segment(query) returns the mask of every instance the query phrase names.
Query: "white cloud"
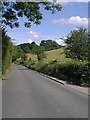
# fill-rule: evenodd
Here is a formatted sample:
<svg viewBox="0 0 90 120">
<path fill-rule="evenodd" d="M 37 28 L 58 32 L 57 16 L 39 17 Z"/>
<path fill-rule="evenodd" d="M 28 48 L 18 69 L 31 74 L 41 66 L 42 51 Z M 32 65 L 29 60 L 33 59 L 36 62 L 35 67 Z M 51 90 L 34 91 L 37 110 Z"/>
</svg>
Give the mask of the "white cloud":
<svg viewBox="0 0 90 120">
<path fill-rule="evenodd" d="M 57 39 L 56 42 L 60 45 L 65 46 L 65 44 L 64 40 L 60 38 L 61 39 Z"/>
<path fill-rule="evenodd" d="M 32 43 L 33 41 L 30 37 L 28 40 L 29 43 Z"/>
<path fill-rule="evenodd" d="M 33 36 L 36 38 L 40 37 L 36 34 Z"/>
<path fill-rule="evenodd" d="M 33 32 L 32 29 L 29 33 L 31 38 L 35 38 L 34 39 L 39 37 L 39 33 L 37 32 Z"/>
<path fill-rule="evenodd" d="M 62 2 L 89 2 L 89 0 L 57 0 L 55 1 Z"/>
<path fill-rule="evenodd" d="M 68 19 L 63 18 L 61 19 L 54 19 L 53 22 L 55 24 L 63 24 L 61 25 L 68 24 L 76 25 L 83 26 L 87 26 L 88 24 L 88 18 L 82 18 L 79 16 L 73 16 Z"/>
</svg>

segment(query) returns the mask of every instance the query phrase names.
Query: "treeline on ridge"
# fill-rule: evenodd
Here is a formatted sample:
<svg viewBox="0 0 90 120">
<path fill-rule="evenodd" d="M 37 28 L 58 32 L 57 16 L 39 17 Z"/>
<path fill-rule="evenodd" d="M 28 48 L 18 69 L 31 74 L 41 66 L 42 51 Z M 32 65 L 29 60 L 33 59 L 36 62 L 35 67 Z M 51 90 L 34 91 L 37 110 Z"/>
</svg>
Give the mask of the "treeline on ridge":
<svg viewBox="0 0 90 120">
<path fill-rule="evenodd" d="M 42 40 L 40 44 L 41 45 L 38 45 L 34 42 L 30 43 L 32 44 L 28 43 L 24 43 L 17 46 L 20 46 L 22 50 L 26 53 L 30 53 L 37 54 L 37 53 L 39 50 L 46 51 L 57 49 L 61 47 L 63 47 L 54 41 L 52 40 Z"/>
</svg>

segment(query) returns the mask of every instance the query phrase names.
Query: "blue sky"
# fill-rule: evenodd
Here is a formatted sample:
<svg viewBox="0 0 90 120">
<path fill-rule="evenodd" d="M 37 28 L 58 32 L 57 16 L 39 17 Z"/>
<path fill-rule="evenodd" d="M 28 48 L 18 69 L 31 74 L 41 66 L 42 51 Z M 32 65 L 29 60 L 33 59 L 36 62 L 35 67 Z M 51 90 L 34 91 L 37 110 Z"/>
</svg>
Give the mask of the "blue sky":
<svg viewBox="0 0 90 120">
<path fill-rule="evenodd" d="M 45 40 L 50 39 L 54 40 L 60 44 L 63 44 L 63 41 L 60 39 L 58 38 L 64 38 L 69 34 L 72 29 L 73 31 L 76 27 L 80 27 L 82 26 L 86 28 L 88 24 L 87 25 L 88 19 L 88 3 L 82 2 L 65 2 L 60 4 L 62 4 L 62 9 L 61 11 L 54 14 L 50 14 L 52 13 L 48 11 L 46 11 L 42 8 L 41 7 L 41 12 L 43 15 L 43 19 L 40 25 L 36 26 L 33 23 L 31 28 L 25 28 L 23 24 L 23 20 L 24 22 L 25 18 L 19 20 L 20 22 L 20 26 L 21 27 L 12 29 L 8 28 L 7 31 L 8 35 L 13 39 L 16 39 L 13 42 L 16 44 L 26 43 L 30 42 L 30 43 L 34 41 L 35 42 L 38 44 L 39 44 L 41 40 Z"/>
</svg>

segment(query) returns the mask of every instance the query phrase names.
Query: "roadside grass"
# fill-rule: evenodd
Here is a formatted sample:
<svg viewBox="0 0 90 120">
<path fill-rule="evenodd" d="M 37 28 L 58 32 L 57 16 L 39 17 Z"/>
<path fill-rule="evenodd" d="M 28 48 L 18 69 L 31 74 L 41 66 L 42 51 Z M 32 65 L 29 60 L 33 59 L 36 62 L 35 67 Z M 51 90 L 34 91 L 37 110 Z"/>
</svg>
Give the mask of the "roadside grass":
<svg viewBox="0 0 90 120">
<path fill-rule="evenodd" d="M 11 65 L 6 71 L 5 74 L 2 74 L 2 72 L 0 72 L 0 79 L 2 80 L 6 80 L 7 76 L 11 73 L 12 69 Z"/>
</svg>

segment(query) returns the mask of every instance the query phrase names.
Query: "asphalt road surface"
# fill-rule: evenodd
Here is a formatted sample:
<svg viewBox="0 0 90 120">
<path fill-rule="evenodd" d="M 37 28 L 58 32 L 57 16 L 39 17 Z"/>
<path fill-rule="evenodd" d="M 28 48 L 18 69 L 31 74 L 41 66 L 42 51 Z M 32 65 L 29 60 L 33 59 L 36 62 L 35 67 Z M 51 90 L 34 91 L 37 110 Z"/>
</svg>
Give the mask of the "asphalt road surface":
<svg viewBox="0 0 90 120">
<path fill-rule="evenodd" d="M 2 86 L 2 117 L 5 118 L 88 118 L 88 96 L 76 90 L 63 85 L 43 76 L 42 76 L 36 72 L 27 69 L 27 68 L 13 64 L 12 67 L 13 67 L 12 71 L 8 77 L 3 81 Z"/>
</svg>

